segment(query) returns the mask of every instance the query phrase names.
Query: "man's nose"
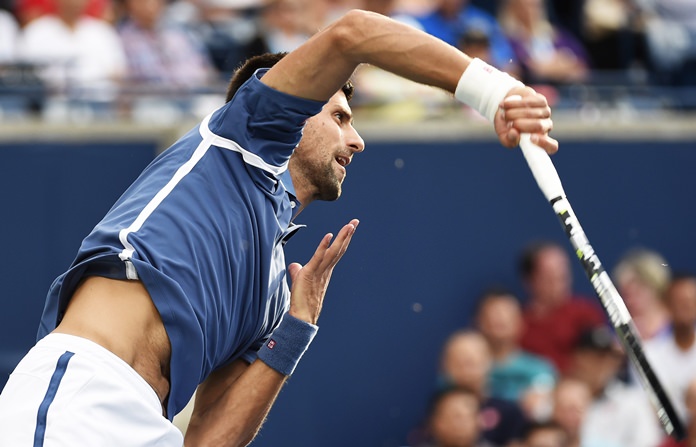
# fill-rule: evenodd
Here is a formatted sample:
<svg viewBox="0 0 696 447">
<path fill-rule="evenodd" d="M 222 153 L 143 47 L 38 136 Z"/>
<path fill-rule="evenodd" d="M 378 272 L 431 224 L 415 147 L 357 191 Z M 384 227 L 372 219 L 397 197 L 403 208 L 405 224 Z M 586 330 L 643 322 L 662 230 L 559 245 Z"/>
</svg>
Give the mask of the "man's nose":
<svg viewBox="0 0 696 447">
<path fill-rule="evenodd" d="M 365 147 L 364 141 L 355 128 L 351 125 L 348 133 L 346 137 L 346 142 L 347 146 L 351 148 L 352 152 L 359 153 L 363 151 Z"/>
</svg>

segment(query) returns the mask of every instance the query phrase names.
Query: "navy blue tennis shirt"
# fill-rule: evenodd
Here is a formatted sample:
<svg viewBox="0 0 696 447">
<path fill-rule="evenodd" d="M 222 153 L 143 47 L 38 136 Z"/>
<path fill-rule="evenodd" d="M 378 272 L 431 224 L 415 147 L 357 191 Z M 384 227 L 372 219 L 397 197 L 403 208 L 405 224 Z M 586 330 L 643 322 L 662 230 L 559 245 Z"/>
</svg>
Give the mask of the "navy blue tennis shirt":
<svg viewBox="0 0 696 447">
<path fill-rule="evenodd" d="M 38 334 L 39 340 L 51 332 L 60 321 L 69 300 L 82 278 L 95 275 L 118 279 L 139 279 L 147 289 L 162 318 L 171 343 L 170 391 L 167 413 L 171 419 L 186 405 L 197 387 L 213 370 L 238 358 L 253 362 L 257 352 L 289 307 L 289 293 L 282 242 L 292 229 L 294 191 L 287 168 L 288 160 L 300 140 L 306 119 L 320 112 L 324 103 L 295 97 L 272 89 L 259 81 L 266 70 L 262 68 L 242 86 L 231 101 L 213 113 L 153 161 L 118 200 L 102 220 L 84 240 L 70 269 L 55 280 L 49 291 Z"/>
</svg>

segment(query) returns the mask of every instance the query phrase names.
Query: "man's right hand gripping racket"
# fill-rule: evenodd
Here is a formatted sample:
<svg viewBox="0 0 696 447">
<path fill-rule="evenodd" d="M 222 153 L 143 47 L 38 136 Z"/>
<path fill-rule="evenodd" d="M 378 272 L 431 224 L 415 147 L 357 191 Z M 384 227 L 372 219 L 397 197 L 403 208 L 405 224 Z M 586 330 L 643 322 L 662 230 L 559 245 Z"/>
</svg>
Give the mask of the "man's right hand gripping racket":
<svg viewBox="0 0 696 447">
<path fill-rule="evenodd" d="M 672 404 L 644 354 L 641 339 L 630 314 L 622 298 L 603 267 L 588 240 L 567 199 L 558 174 L 548 154 L 542 149 L 531 142 L 529 134 L 522 134 L 520 144 L 521 150 L 541 190 L 553 208 L 567 236 L 614 328 L 630 360 L 638 371 L 644 388 L 666 433 L 679 441 L 684 438 L 685 432 Z"/>
</svg>

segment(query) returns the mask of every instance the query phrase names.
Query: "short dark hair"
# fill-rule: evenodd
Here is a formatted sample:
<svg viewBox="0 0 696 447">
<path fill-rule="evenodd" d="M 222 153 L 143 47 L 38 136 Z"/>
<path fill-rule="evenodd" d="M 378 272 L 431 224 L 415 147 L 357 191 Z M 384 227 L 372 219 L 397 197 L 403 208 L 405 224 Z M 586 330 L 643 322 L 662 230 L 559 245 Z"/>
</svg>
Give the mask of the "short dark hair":
<svg viewBox="0 0 696 447">
<path fill-rule="evenodd" d="M 665 289 L 663 300 L 667 301 L 665 300 L 670 296 L 669 293 L 673 287 L 679 283 L 686 282 L 696 282 L 696 275 L 690 272 L 684 271 L 678 271 L 672 274 L 671 279 L 668 285 Z"/>
<path fill-rule="evenodd" d="M 471 46 L 478 46 L 487 48 L 491 46 L 491 40 L 489 35 L 483 28 L 473 27 L 464 32 L 458 40 L 458 48 L 465 48 Z"/>
<path fill-rule="evenodd" d="M 536 268 L 539 253 L 550 248 L 557 248 L 562 250 L 562 246 L 556 242 L 550 241 L 536 241 L 531 243 L 524 248 L 518 259 L 518 271 L 521 277 L 525 279 L 529 278 L 534 272 Z"/>
<path fill-rule="evenodd" d="M 475 391 L 465 386 L 446 386 L 437 390 L 431 395 L 428 404 L 427 418 L 432 418 L 441 402 L 451 395 L 462 395 L 473 398 L 480 406 L 481 400 Z"/>
<path fill-rule="evenodd" d="M 494 284 L 483 291 L 479 296 L 477 301 L 475 314 L 478 315 L 481 311 L 484 305 L 492 301 L 501 299 L 513 301 L 519 304 L 520 302 L 516 295 L 509 289 L 499 284 Z"/>
<path fill-rule="evenodd" d="M 511 297 L 516 300 L 515 294 L 511 290 L 504 286 L 500 284 L 493 284 L 484 289 L 478 298 L 478 302 L 482 302 L 491 299 L 501 297 Z"/>
<path fill-rule="evenodd" d="M 550 431 L 556 431 L 563 434 L 564 437 L 562 446 L 566 446 L 569 445 L 569 436 L 567 432 L 564 427 L 557 422 L 552 420 L 548 420 L 546 421 L 533 421 L 526 424 L 523 431 L 523 436 L 522 440 L 526 443 L 529 441 L 533 434 L 539 431 L 549 430 Z"/>
<path fill-rule="evenodd" d="M 675 271 L 677 272 L 673 273 L 671 279 L 670 284 L 674 284 L 674 283 L 682 281 L 687 281 L 691 280 L 696 281 L 696 274 L 690 272 L 684 271 Z"/>
<path fill-rule="evenodd" d="M 260 68 L 271 68 L 284 57 L 289 53 L 286 52 L 278 52 L 274 53 L 266 53 L 254 56 L 248 59 L 239 66 L 234 72 L 228 85 L 225 103 L 230 101 L 245 82 Z M 349 102 L 351 100 L 354 92 L 354 86 L 350 80 L 343 85 L 341 89 Z"/>
</svg>

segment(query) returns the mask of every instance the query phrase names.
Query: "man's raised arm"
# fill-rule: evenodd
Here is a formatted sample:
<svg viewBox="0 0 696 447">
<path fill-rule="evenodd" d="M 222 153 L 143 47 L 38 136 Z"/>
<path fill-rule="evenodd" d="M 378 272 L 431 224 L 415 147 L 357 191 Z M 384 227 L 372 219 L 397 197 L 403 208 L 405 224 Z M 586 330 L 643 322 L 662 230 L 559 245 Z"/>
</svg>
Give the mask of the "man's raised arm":
<svg viewBox="0 0 696 447">
<path fill-rule="evenodd" d="M 492 121 L 501 143 L 507 147 L 517 146 L 521 132 L 531 132 L 536 143 L 550 153 L 557 151 L 558 143 L 547 135 L 552 126 L 548 104 L 546 98 L 512 78 L 477 59 L 473 59 L 449 44 L 412 27 L 375 13 L 353 10 L 315 35 L 307 42 L 289 54 L 265 74 L 261 81 L 271 87 L 295 96 L 324 101 L 338 91 L 361 63 L 373 65 L 413 81 L 443 89 L 455 94 L 456 98 L 477 110 Z M 503 101 L 507 96 L 520 95 L 520 100 Z M 505 113 L 499 113 L 501 104 Z"/>
</svg>

